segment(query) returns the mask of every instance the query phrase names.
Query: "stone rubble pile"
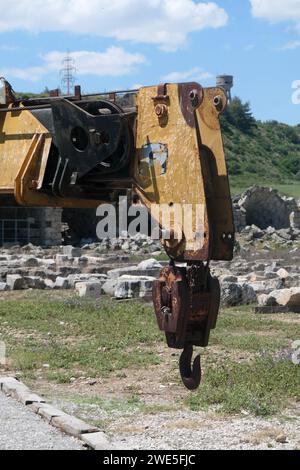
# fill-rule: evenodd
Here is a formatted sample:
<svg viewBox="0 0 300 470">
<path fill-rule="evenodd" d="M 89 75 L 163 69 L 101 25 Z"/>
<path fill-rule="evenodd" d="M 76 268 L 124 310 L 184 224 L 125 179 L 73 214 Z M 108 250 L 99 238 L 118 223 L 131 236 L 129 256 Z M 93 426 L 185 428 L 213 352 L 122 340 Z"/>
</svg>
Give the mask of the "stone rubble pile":
<svg viewBox="0 0 300 470">
<path fill-rule="evenodd" d="M 95 243 L 90 239 L 82 239 L 81 242 L 83 250 L 87 249 L 88 250 L 96 251 L 98 253 L 107 253 L 108 250 L 113 251 L 121 251 L 132 254 L 133 253 L 137 255 L 154 254 L 159 255 L 162 250 L 161 245 L 159 240 L 154 240 L 146 235 L 139 233 L 133 236 L 129 236 L 127 232 L 122 232 L 118 238 L 104 238 L 99 242 Z"/>
<path fill-rule="evenodd" d="M 2 248 L 0 252 L 0 291 L 31 289 L 73 289 L 81 297 L 97 298 L 102 295 L 108 295 L 117 299 L 151 298 L 153 281 L 159 276 L 160 271 L 169 261 L 157 261 L 163 258 L 161 244 L 141 234 L 131 237 L 124 233 L 120 239 L 105 239 L 98 243 L 83 243 L 82 247 L 64 246 L 44 249 L 40 247 L 31 245 Z M 269 227 L 263 230 L 254 225 L 245 227 L 237 239 L 236 253 L 233 262 L 211 262 L 212 274 L 220 279 L 222 305 L 226 307 L 251 304 L 263 307 L 271 306 L 300 307 L 300 247 L 299 230 L 294 228 L 276 229 Z M 280 247 L 274 250 L 264 245 L 273 243 Z M 261 246 L 256 245 L 262 242 Z"/>
<path fill-rule="evenodd" d="M 251 304 L 257 304 L 260 306 L 300 306 L 300 249 L 291 253 L 289 253 L 290 257 L 286 254 L 285 258 L 263 258 L 256 260 L 247 260 L 241 256 L 236 256 L 232 262 L 220 263 L 212 263 L 212 273 L 219 277 L 221 285 L 221 298 L 223 306 L 233 306 Z"/>
<path fill-rule="evenodd" d="M 115 297 L 117 299 L 150 298 L 153 282 L 159 275 L 160 271 L 167 261 L 157 261 L 154 257 L 136 263 L 132 262 L 130 257 L 112 250 L 104 256 L 97 252 L 97 247 L 86 247 L 82 249 L 70 246 L 66 246 L 52 251 L 34 247 L 14 250 L 13 255 L 10 250 L 2 250 L 0 257 L 0 291 L 31 289 L 75 289 L 79 296 L 96 298 L 103 294 Z M 248 260 L 237 254 L 232 262 L 212 262 L 211 266 L 212 274 L 219 278 L 221 285 L 221 297 L 223 306 L 233 306 L 249 304 L 255 304 L 269 306 L 277 305 L 288 306 L 300 306 L 300 250 L 290 253 L 290 258 L 275 259 L 271 258 L 255 260 Z"/>
<path fill-rule="evenodd" d="M 68 245 L 51 249 L 43 249 L 30 244 L 23 247 L 15 246 L 8 249 L 3 248 L 0 252 L 0 291 L 32 289 L 74 289 L 80 297 L 98 297 L 102 294 L 107 294 L 118 299 L 147 297 L 151 296 L 153 280 L 157 278 L 164 262 L 160 263 L 154 258 L 143 260 L 146 256 L 158 256 L 162 253 L 160 244 L 146 236 L 140 234 L 130 238 L 124 233 L 121 238 L 116 240 L 103 240 L 99 243 L 85 244 L 81 248 Z M 139 262 L 131 261 L 132 256 L 142 260 Z"/>
<path fill-rule="evenodd" d="M 270 251 L 275 249 L 288 248 L 297 248 L 300 243 L 300 230 L 291 228 L 281 229 L 276 229 L 270 226 L 263 230 L 253 224 L 250 226 L 246 226 L 241 232 L 237 234 L 236 238 L 238 246 L 241 247 L 244 251 L 248 251 L 251 247 L 264 249 Z"/>
</svg>

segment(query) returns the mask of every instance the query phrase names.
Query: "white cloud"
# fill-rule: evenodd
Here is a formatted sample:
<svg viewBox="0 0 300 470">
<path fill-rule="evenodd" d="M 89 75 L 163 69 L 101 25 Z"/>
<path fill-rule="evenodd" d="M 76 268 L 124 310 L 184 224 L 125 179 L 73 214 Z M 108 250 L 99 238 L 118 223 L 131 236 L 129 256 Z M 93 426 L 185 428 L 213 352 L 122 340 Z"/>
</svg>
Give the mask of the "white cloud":
<svg viewBox="0 0 300 470">
<path fill-rule="evenodd" d="M 291 41 L 287 43 L 280 48 L 280 50 L 294 50 L 300 47 L 300 41 L 298 40 L 294 40 L 296 41 Z"/>
<path fill-rule="evenodd" d="M 252 9 L 252 13 L 254 17 L 266 19 L 271 22 L 276 23 L 284 21 L 288 21 L 292 22 L 295 26 L 295 30 L 300 33 L 300 0 L 250 0 L 251 5 Z M 289 42 L 278 49 L 283 51 L 286 50 L 293 50 L 300 47 L 300 40 L 295 40 Z"/>
<path fill-rule="evenodd" d="M 123 48 L 112 46 L 103 52 L 81 51 L 70 52 L 70 57 L 74 59 L 74 63 L 77 70 L 78 75 L 118 76 L 126 75 L 132 72 L 137 65 L 145 63 L 146 59 L 143 55 L 136 53 L 135 54 L 126 52 Z M 61 64 L 66 54 L 63 52 L 53 51 L 43 56 L 43 59 L 46 63 L 48 69 L 53 70 L 57 70 L 61 68 Z"/>
<path fill-rule="evenodd" d="M 99 1 L 94 0 L 10 0 L 9 5 L 1 9 L 0 32 L 19 30 L 25 30 L 36 33 L 46 31 L 60 31 L 114 38 L 120 40 L 154 44 L 165 50 L 175 50 L 184 44 L 189 33 L 207 28 L 218 28 L 226 25 L 228 21 L 228 14 L 214 2 L 199 2 L 195 0 L 103 0 Z"/>
<path fill-rule="evenodd" d="M 123 48 L 111 46 L 105 52 L 77 51 L 70 53 L 70 57 L 74 59 L 74 63 L 76 67 L 76 76 L 86 75 L 107 76 L 121 76 L 129 74 L 140 64 L 145 63 L 146 59 L 142 54 L 134 54 L 126 52 Z M 24 80 L 38 81 L 44 76 L 52 72 L 57 73 L 62 67 L 62 62 L 66 54 L 58 51 L 53 51 L 41 57 L 42 61 L 41 65 L 33 67 L 21 68 L 12 68 L 1 70 L 0 74 L 9 78 L 16 78 Z"/>
<path fill-rule="evenodd" d="M 272 22 L 291 21 L 295 22 L 298 29 L 300 29 L 300 0 L 250 0 L 251 5 L 252 9 L 252 13 L 254 17 L 267 19 Z"/>
<path fill-rule="evenodd" d="M 163 82 L 177 82 L 196 81 L 200 81 L 209 79 L 214 77 L 214 75 L 210 73 L 205 71 L 199 67 L 195 67 L 191 69 L 186 71 L 184 71 L 172 72 L 162 77 Z"/>
<path fill-rule="evenodd" d="M 16 68 L 18 67 L 0 69 L 0 75 L 4 77 L 9 80 L 11 80 L 11 78 L 16 78 L 22 80 L 28 80 L 33 82 L 38 81 L 47 73 L 47 71 L 46 67 L 38 67 Z"/>
</svg>

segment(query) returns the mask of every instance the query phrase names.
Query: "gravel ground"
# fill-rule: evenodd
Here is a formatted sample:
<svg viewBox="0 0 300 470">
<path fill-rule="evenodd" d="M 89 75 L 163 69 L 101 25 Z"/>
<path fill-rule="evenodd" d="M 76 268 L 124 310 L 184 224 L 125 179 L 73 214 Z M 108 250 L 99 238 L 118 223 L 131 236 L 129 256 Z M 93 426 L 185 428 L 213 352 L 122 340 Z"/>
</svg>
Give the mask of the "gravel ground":
<svg viewBox="0 0 300 470">
<path fill-rule="evenodd" d="M 59 400 L 58 404 L 71 414 L 78 415 L 85 419 L 99 419 L 106 422 L 106 432 L 125 449 L 158 449 L 173 450 L 220 449 L 247 450 L 272 449 L 291 450 L 300 449 L 300 406 L 295 408 L 284 416 L 275 417 L 267 419 L 250 416 L 244 416 L 222 417 L 211 412 L 193 412 L 185 410 L 179 411 L 155 413 L 151 414 L 118 412 L 109 413 L 95 405 L 76 406 L 72 403 Z M 0 450 L 83 450 L 80 442 L 59 432 L 21 404 L 12 399 L 0 393 Z"/>
<path fill-rule="evenodd" d="M 149 415 L 139 419 L 126 420 L 121 418 L 116 425 L 111 426 L 110 432 L 127 448 L 135 449 L 200 450 L 261 450 L 265 449 L 294 450 L 300 448 L 300 426 L 299 419 L 283 421 L 277 418 L 269 419 L 250 417 L 217 418 L 204 413 L 186 412 L 164 413 L 158 414 L 153 416 Z"/>
<path fill-rule="evenodd" d="M 69 402 L 59 401 L 55 404 L 71 414 L 80 416 L 83 420 L 99 420 L 105 423 L 104 429 L 111 437 L 113 442 L 117 442 L 127 449 L 180 450 L 217 450 L 221 449 L 240 450 L 262 450 L 266 449 L 291 450 L 300 450 L 300 405 L 296 405 L 292 410 L 287 410 L 284 415 L 274 417 L 264 418 L 243 414 L 236 416 L 221 416 L 213 412 L 195 412 L 187 410 L 155 413 L 148 413 L 108 412 L 95 405 L 77 405 Z"/>
<path fill-rule="evenodd" d="M 73 438 L 63 434 L 48 424 L 23 405 L 10 398 L 6 397 L 4 394 L 0 393 L 0 450 L 82 450 L 83 448 L 80 442 Z"/>
</svg>

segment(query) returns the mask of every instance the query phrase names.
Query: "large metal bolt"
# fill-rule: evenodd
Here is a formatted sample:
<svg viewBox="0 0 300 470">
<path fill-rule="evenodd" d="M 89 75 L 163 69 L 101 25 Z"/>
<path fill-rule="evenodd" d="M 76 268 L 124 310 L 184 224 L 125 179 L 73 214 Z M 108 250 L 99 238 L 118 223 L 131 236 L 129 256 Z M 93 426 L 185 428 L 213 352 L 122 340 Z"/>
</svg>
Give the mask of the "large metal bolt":
<svg viewBox="0 0 300 470">
<path fill-rule="evenodd" d="M 190 99 L 193 107 L 197 107 L 199 103 L 199 99 L 198 92 L 196 89 L 194 89 L 190 91 L 189 96 Z"/>
<path fill-rule="evenodd" d="M 213 101 L 214 105 L 218 110 L 221 109 L 222 109 L 223 105 L 222 97 L 219 95 L 218 95 L 214 97 Z"/>
</svg>

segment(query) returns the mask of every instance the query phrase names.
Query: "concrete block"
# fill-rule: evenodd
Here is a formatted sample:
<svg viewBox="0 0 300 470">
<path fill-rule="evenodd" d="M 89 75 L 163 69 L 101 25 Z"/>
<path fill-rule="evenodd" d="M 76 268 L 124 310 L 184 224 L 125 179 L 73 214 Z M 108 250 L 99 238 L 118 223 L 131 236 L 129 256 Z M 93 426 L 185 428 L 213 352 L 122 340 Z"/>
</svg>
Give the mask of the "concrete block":
<svg viewBox="0 0 300 470">
<path fill-rule="evenodd" d="M 59 275 L 56 279 L 54 287 L 56 289 L 68 289 L 70 288 L 69 283 L 67 278 L 61 277 Z"/>
<path fill-rule="evenodd" d="M 15 391 L 12 396 L 25 405 L 29 405 L 33 403 L 37 403 L 42 404 L 40 403 L 45 403 L 45 400 L 39 396 L 33 393 L 29 390 L 27 390 L 21 387 L 17 387 Z"/>
<path fill-rule="evenodd" d="M 102 286 L 100 282 L 79 282 L 75 284 L 75 289 L 79 296 L 80 297 L 98 298 L 101 294 L 101 286 Z"/>
<path fill-rule="evenodd" d="M 23 277 L 17 274 L 8 274 L 6 280 L 6 282 L 10 290 L 21 290 L 26 288 L 26 284 Z"/>
<path fill-rule="evenodd" d="M 10 377 L 4 376 L 5 377 L 0 377 L 0 390 L 2 390 L 6 393 L 3 387 L 3 386 L 7 387 L 12 388 L 18 385 L 20 385 L 20 382 L 16 379 L 14 377 Z"/>
<path fill-rule="evenodd" d="M 75 437 L 79 437 L 83 434 L 91 433 L 100 431 L 99 429 L 90 425 L 79 419 L 68 415 L 53 417 L 51 421 L 51 424 L 59 429 L 64 432 Z"/>
<path fill-rule="evenodd" d="M 14 378 L 12 377 L 4 377 L 0 379 L 0 383 L 2 391 L 6 394 L 16 399 L 18 399 L 18 394 L 24 393 L 30 393 L 30 390 L 25 385 Z"/>
<path fill-rule="evenodd" d="M 113 450 L 113 447 L 109 440 L 104 432 L 99 431 L 99 432 L 90 433 L 86 434 L 83 434 L 80 436 L 81 440 L 91 448 L 95 450 Z"/>
<path fill-rule="evenodd" d="M 69 282 L 69 284 L 71 288 L 75 288 L 75 285 L 80 282 L 84 282 L 101 283 L 101 285 L 105 283 L 108 277 L 104 274 L 80 273 L 76 273 L 78 274 L 69 274 L 67 278 Z"/>
<path fill-rule="evenodd" d="M 42 404 L 38 409 L 37 414 L 50 423 L 51 421 L 52 423 L 52 419 L 57 417 L 68 416 L 63 411 L 59 410 L 54 407 L 50 405 L 45 403 L 46 404 Z"/>
<path fill-rule="evenodd" d="M 130 276 L 122 275 L 117 281 L 114 294 L 117 299 L 125 299 L 141 297 L 146 297 L 152 295 L 152 286 L 155 278 L 150 276 Z"/>
</svg>

